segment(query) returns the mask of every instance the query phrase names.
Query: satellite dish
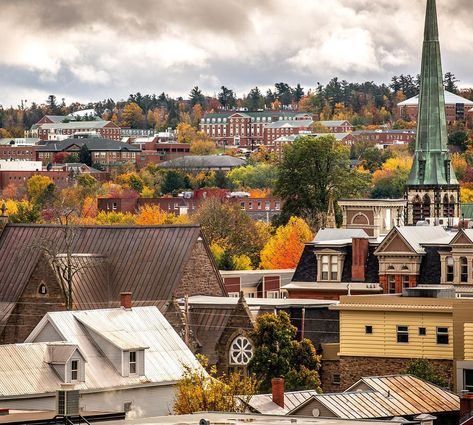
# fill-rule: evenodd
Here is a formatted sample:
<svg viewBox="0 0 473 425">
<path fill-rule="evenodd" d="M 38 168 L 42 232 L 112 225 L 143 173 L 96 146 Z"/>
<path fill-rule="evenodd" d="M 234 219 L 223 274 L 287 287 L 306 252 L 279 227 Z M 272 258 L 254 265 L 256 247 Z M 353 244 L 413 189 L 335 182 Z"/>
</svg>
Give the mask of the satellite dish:
<svg viewBox="0 0 473 425">
<path fill-rule="evenodd" d="M 312 413 L 313 417 L 319 417 L 320 415 L 320 410 L 317 408 L 316 408 L 312 410 Z"/>
</svg>

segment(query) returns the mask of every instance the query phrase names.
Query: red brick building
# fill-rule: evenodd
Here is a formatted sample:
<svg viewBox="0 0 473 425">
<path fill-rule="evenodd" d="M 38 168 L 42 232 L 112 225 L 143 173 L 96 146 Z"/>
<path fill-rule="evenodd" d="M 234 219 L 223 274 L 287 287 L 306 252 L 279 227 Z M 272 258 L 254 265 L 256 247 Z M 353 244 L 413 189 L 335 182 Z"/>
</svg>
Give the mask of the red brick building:
<svg viewBox="0 0 473 425">
<path fill-rule="evenodd" d="M 71 138 L 56 142 L 49 142 L 44 145 L 38 146 L 37 151 L 37 160 L 41 161 L 45 164 L 53 162 L 55 154 L 62 152 L 78 155 L 82 146 L 86 145 L 91 154 L 93 164 L 99 164 L 108 171 L 113 168 L 122 164 L 131 163 L 136 165 L 138 156 L 141 152 L 139 148 L 128 144 L 112 140 L 95 137 L 87 138 Z"/>
<path fill-rule="evenodd" d="M 152 142 L 144 143 L 131 143 L 132 146 L 139 147 L 141 151 L 137 158 L 137 166 L 140 170 L 150 164 L 157 164 L 183 156 L 190 155 L 190 144 L 185 143 L 159 142 L 157 136 Z"/>
<path fill-rule="evenodd" d="M 265 112 L 230 112 L 206 114 L 201 120 L 200 128 L 219 145 L 254 147 L 264 143 L 264 129 L 273 122 L 281 121 L 304 120 L 312 120 L 311 114 L 297 112 L 275 111 L 269 111 Z"/>
<path fill-rule="evenodd" d="M 400 130 L 366 130 L 354 131 L 352 134 L 354 138 L 358 143 L 363 141 L 368 142 L 385 147 L 396 145 L 408 144 L 415 140 L 416 134 L 416 129 L 404 129 Z"/>
<path fill-rule="evenodd" d="M 445 103 L 447 123 L 451 124 L 456 121 L 461 121 L 470 119 L 472 115 L 470 111 L 473 107 L 473 101 L 464 98 L 452 93 L 445 91 Z M 409 121 L 417 121 L 418 113 L 418 105 L 419 101 L 418 96 L 416 96 L 401 102 L 397 105 L 396 116 L 397 119 L 403 119 Z"/>
<path fill-rule="evenodd" d="M 32 161 L 36 161 L 37 155 L 36 150 L 37 152 L 38 145 L 19 145 L 13 144 L 11 145 L 0 145 L 0 160 L 11 160 Z"/>
<path fill-rule="evenodd" d="M 264 145 L 267 146 L 270 150 L 274 150 L 274 141 L 281 137 L 285 137 L 293 135 L 304 134 L 310 133 L 313 122 L 312 120 L 282 120 L 271 123 L 264 128 Z"/>
<path fill-rule="evenodd" d="M 64 116 L 62 121 L 52 121 L 51 116 L 45 116 L 36 124 L 32 128 L 30 132 L 32 136 L 37 137 L 43 141 L 54 140 L 61 140 L 65 138 L 70 137 L 78 133 L 94 133 L 103 138 L 119 141 L 121 140 L 120 129 L 118 126 L 111 121 L 95 120 L 97 121 L 76 121 L 62 122 L 68 119 Z M 58 116 L 53 118 L 57 120 Z"/>
<path fill-rule="evenodd" d="M 319 125 L 326 128 L 332 133 L 348 133 L 353 131 L 354 129 L 353 125 L 348 121 L 346 120 L 329 120 L 327 121 L 319 121 L 315 123 L 315 125 Z"/>
<path fill-rule="evenodd" d="M 284 146 L 293 144 L 295 140 L 299 137 L 303 136 L 307 136 L 318 137 L 330 135 L 335 136 L 336 140 L 340 142 L 346 146 L 352 146 L 355 142 L 355 138 L 352 133 L 304 133 L 303 133 L 286 136 L 282 136 L 274 140 L 271 145 L 268 146 L 269 151 L 274 152 L 280 157 L 282 156 Z"/>
</svg>

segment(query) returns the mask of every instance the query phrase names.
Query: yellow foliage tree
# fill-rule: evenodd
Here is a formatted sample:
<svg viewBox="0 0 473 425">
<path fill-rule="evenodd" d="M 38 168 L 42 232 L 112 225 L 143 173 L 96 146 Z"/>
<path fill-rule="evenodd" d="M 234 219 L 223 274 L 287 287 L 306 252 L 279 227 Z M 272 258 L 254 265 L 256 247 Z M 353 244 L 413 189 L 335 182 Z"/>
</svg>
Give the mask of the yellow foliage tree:
<svg viewBox="0 0 473 425">
<path fill-rule="evenodd" d="M 148 204 L 141 207 L 136 217 L 135 221 L 137 225 L 153 225 L 176 224 L 185 224 L 187 221 L 187 217 L 182 218 L 180 217 L 176 217 L 174 214 L 165 212 L 157 205 L 152 205 Z"/>
<path fill-rule="evenodd" d="M 48 188 L 52 185 L 54 186 L 53 180 L 49 176 L 35 175 L 28 179 L 27 184 L 27 189 L 30 199 L 33 203 L 37 203 L 44 194 Z"/>
<path fill-rule="evenodd" d="M 216 147 L 214 142 L 210 140 L 208 140 L 199 139 L 191 142 L 190 152 L 194 155 L 211 155 L 215 153 L 216 151 Z"/>
<path fill-rule="evenodd" d="M 241 256 L 233 256 L 232 259 L 233 266 L 234 270 L 252 270 L 253 268 L 251 261 L 251 260 L 248 256 L 244 255 L 239 255 Z"/>
<path fill-rule="evenodd" d="M 124 127 L 138 128 L 144 121 L 144 116 L 143 111 L 139 105 L 133 102 L 126 104 L 123 110 L 122 115 L 122 120 L 121 125 Z"/>
<path fill-rule="evenodd" d="M 459 179 L 457 180 L 462 180 L 465 175 L 468 168 L 468 164 L 466 160 L 462 155 L 458 153 L 453 153 L 451 161 L 452 161 L 452 165 L 454 169 L 456 177 Z"/>
<path fill-rule="evenodd" d="M 473 203 L 473 189 L 462 187 L 460 189 L 460 195 L 461 203 Z"/>
<path fill-rule="evenodd" d="M 306 222 L 302 218 L 292 217 L 287 225 L 278 228 L 275 235 L 270 239 L 261 251 L 261 269 L 287 269 L 296 267 L 304 248 L 304 244 L 312 238 L 312 233 Z"/>
<path fill-rule="evenodd" d="M 130 213 L 124 213 L 111 211 L 105 212 L 107 211 L 101 211 L 97 213 L 94 224 L 99 225 L 118 225 L 116 224 L 125 225 L 131 225 L 135 224 L 135 216 Z"/>
</svg>

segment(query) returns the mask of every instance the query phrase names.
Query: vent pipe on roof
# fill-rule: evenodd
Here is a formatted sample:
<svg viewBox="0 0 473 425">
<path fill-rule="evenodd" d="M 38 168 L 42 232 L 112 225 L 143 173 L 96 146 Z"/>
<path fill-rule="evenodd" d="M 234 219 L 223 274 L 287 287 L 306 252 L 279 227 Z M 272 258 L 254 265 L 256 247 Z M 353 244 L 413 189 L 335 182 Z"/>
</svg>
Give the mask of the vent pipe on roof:
<svg viewBox="0 0 473 425">
<path fill-rule="evenodd" d="M 125 309 L 131 309 L 132 307 L 132 293 L 130 292 L 122 292 L 121 291 L 120 296 L 121 307 Z"/>
<path fill-rule="evenodd" d="M 285 405 L 284 400 L 284 379 L 282 378 L 274 378 L 271 380 L 272 388 L 272 401 L 276 404 L 282 408 L 284 408 Z"/>
</svg>

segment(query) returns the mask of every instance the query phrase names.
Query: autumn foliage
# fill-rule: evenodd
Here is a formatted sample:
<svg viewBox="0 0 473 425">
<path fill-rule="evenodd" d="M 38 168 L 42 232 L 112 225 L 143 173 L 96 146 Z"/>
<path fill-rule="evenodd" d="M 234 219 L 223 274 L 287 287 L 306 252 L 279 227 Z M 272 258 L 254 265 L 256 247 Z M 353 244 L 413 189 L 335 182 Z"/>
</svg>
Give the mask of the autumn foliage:
<svg viewBox="0 0 473 425">
<path fill-rule="evenodd" d="M 292 217 L 289 221 L 287 225 L 279 227 L 276 231 L 275 235 L 268 241 L 261 252 L 261 262 L 260 267 L 263 269 L 288 269 L 296 267 L 304 248 L 304 244 L 310 240 L 313 236 L 309 227 L 305 221 L 300 218 Z"/>
</svg>

